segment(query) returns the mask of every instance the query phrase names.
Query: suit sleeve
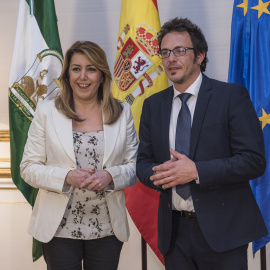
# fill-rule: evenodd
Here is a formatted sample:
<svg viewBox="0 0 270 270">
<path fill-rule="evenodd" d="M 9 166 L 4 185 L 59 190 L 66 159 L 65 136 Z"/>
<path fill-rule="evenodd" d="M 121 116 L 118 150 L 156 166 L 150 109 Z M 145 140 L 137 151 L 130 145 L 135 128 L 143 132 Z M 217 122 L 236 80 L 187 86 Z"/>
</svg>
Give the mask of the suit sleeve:
<svg viewBox="0 0 270 270">
<path fill-rule="evenodd" d="M 232 92 L 229 103 L 228 114 L 228 134 L 225 135 L 229 138 L 231 156 L 226 158 L 212 159 L 205 161 L 199 161 L 195 162 L 198 172 L 201 187 L 206 188 L 223 185 L 230 185 L 237 184 L 251 180 L 261 176 L 264 172 L 266 165 L 264 154 L 264 140 L 260 124 L 247 90 L 243 87 L 239 86 L 239 87 L 234 86 L 235 88 Z M 220 144 L 223 143 L 221 139 Z"/>
<path fill-rule="evenodd" d="M 43 189 L 59 193 L 62 193 L 70 190 L 63 190 L 65 178 L 69 170 L 64 168 L 48 166 L 44 164 L 46 164 L 47 157 L 46 150 L 46 120 L 47 122 L 46 111 L 49 108 L 45 108 L 47 104 L 43 104 L 40 102 L 36 109 L 35 116 L 30 126 L 28 133 L 28 138 L 25 146 L 23 155 L 22 160 L 20 166 L 21 177 L 30 185 L 36 188 Z"/>
<path fill-rule="evenodd" d="M 145 100 L 143 107 L 140 121 L 139 136 L 139 140 L 140 142 L 138 151 L 136 171 L 139 179 L 143 184 L 155 190 L 159 191 L 163 190 L 159 187 L 154 185 L 150 178 L 153 174 L 152 167 L 159 165 L 159 164 L 155 162 L 151 137 L 151 129 L 150 120 L 151 116 L 150 113 L 148 100 Z"/>
<path fill-rule="evenodd" d="M 125 119 L 126 131 L 126 140 L 122 142 L 125 144 L 123 148 L 124 153 L 124 157 L 121 165 L 114 166 L 106 169 L 111 175 L 113 179 L 114 189 L 108 191 L 115 191 L 119 190 L 135 185 L 137 181 L 136 174 L 136 160 L 138 145 L 137 134 L 134 126 L 133 117 L 130 108 L 128 104 L 123 104 L 124 108 L 123 109 L 122 115 Z"/>
</svg>

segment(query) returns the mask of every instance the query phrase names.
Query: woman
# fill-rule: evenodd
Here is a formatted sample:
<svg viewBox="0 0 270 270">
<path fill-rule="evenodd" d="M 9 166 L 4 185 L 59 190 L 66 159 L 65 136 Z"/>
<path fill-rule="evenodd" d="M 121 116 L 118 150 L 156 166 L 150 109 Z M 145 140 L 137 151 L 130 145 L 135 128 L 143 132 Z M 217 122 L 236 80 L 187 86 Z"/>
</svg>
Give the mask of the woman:
<svg viewBox="0 0 270 270">
<path fill-rule="evenodd" d="M 44 257 L 49 269 L 82 269 L 82 261 L 85 270 L 92 269 L 96 270 L 117 269 L 121 249 L 123 242 L 128 240 L 129 232 L 125 206 L 124 189 L 136 183 L 135 164 L 138 143 L 130 109 L 126 103 L 118 101 L 112 97 L 110 91 L 111 77 L 105 53 L 97 44 L 87 41 L 75 43 L 66 53 L 61 76 L 61 90 L 55 100 L 47 100 L 39 102 L 36 110 L 34 119 L 30 127 L 21 165 L 21 175 L 26 182 L 39 190 L 29 225 L 29 233 L 36 239 L 42 242 Z"/>
</svg>

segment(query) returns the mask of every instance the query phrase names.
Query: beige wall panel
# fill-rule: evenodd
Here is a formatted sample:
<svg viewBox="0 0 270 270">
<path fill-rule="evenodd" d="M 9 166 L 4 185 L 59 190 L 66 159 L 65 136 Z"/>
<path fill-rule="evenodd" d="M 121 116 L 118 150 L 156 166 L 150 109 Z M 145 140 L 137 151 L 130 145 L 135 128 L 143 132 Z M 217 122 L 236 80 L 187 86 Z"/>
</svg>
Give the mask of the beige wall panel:
<svg viewBox="0 0 270 270">
<path fill-rule="evenodd" d="M 0 270 L 39 270 L 46 269 L 45 264 L 43 258 L 38 261 L 34 264 L 32 261 L 31 251 L 32 249 L 32 238 L 27 232 L 27 228 L 29 219 L 32 211 L 30 206 L 25 200 L 21 194 L 18 190 L 0 190 L 0 215 L 1 219 L 0 232 Z"/>
</svg>

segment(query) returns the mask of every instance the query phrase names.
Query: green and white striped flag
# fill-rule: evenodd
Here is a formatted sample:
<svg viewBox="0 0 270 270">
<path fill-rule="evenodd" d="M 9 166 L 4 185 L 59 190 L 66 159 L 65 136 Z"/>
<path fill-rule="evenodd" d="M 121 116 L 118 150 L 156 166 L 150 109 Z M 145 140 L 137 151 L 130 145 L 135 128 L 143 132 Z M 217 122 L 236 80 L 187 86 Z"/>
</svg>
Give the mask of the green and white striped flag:
<svg viewBox="0 0 270 270">
<path fill-rule="evenodd" d="M 58 79 L 61 73 L 63 60 L 62 53 L 58 31 L 54 0 L 20 0 L 17 28 L 12 65 L 9 86 L 9 109 L 10 131 L 11 163 L 11 171 L 12 179 L 15 184 L 22 193 L 31 206 L 33 207 L 37 193 L 37 190 L 30 186 L 21 179 L 19 167 L 27 137 L 28 130 L 35 113 L 36 105 L 44 99 L 51 98 L 57 94 L 59 85 Z M 34 240 L 33 247 L 33 261 L 37 260 L 42 254 L 40 243 Z"/>
</svg>

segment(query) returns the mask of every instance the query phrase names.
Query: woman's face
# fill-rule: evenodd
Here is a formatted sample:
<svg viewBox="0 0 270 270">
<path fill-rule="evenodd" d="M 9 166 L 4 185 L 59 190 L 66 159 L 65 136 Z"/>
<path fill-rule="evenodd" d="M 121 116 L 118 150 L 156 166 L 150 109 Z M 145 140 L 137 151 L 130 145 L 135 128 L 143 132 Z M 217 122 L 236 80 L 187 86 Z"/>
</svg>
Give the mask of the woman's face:
<svg viewBox="0 0 270 270">
<path fill-rule="evenodd" d="M 96 100 L 98 92 L 99 87 L 103 80 L 102 72 L 95 67 L 86 56 L 80 53 L 74 53 L 71 58 L 69 70 L 69 80 L 71 87 L 73 91 L 73 95 L 74 101 L 83 101 Z"/>
</svg>

